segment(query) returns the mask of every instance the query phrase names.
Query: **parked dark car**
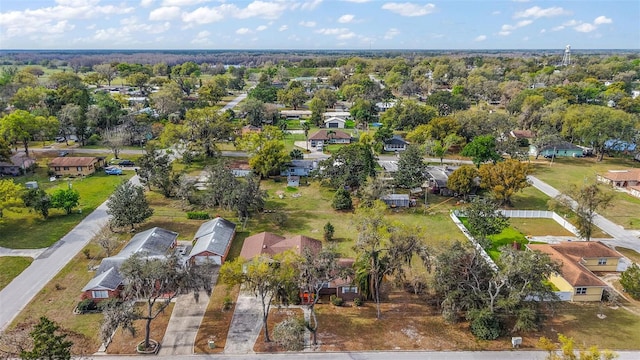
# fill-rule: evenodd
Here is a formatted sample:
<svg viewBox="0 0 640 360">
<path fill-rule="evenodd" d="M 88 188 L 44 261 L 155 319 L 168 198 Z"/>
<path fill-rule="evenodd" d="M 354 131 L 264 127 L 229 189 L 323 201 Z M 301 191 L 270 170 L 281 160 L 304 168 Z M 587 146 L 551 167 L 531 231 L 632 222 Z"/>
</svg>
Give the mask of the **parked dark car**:
<svg viewBox="0 0 640 360">
<path fill-rule="evenodd" d="M 121 160 L 118 165 L 122 166 L 126 166 L 128 167 L 133 166 L 135 165 L 133 161 L 129 160 Z"/>
<path fill-rule="evenodd" d="M 64 157 L 68 155 L 69 153 L 66 151 L 59 151 L 58 154 L 59 157 Z"/>
</svg>

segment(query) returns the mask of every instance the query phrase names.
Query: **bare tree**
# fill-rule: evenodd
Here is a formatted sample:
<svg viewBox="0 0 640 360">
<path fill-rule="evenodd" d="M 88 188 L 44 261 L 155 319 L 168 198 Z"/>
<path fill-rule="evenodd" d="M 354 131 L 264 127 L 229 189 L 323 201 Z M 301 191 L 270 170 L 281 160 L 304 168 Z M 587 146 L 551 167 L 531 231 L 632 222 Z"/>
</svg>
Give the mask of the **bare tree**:
<svg viewBox="0 0 640 360">
<path fill-rule="evenodd" d="M 101 75 L 108 84 L 110 87 L 112 81 L 117 75 L 117 68 L 113 65 L 104 63 L 106 64 L 102 64 L 94 65 L 93 67 L 94 71 Z"/>
<path fill-rule="evenodd" d="M 102 135 L 103 144 L 109 147 L 113 153 L 115 158 L 118 159 L 121 150 L 129 136 L 123 129 L 119 128 L 105 130 Z"/>
<path fill-rule="evenodd" d="M 119 240 L 117 236 L 110 228 L 105 222 L 98 231 L 94 233 L 93 241 L 99 245 L 106 253 L 106 257 L 110 257 L 120 244 Z"/>
</svg>

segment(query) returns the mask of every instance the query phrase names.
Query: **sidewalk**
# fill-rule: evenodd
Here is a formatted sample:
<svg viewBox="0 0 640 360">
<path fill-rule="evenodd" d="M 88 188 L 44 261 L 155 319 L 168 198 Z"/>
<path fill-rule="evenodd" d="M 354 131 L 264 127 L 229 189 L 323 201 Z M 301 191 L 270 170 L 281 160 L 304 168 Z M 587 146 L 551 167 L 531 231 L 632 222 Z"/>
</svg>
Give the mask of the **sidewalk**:
<svg viewBox="0 0 640 360">
<path fill-rule="evenodd" d="M 227 337 L 226 344 L 224 350 L 224 354 L 249 354 L 254 353 L 253 348 L 262 328 L 262 312 L 261 305 L 256 296 L 242 289 L 236 302 L 235 309 Z"/>
</svg>

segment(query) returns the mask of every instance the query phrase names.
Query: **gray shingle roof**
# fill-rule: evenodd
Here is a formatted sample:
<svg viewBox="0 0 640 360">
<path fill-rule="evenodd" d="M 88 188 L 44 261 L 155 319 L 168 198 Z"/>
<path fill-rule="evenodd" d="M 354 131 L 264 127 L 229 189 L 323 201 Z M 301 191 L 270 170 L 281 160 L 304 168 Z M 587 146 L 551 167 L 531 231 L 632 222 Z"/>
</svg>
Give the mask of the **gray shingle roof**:
<svg viewBox="0 0 640 360">
<path fill-rule="evenodd" d="M 92 279 L 87 284 L 82 290 L 83 292 L 89 290 L 113 290 L 117 289 L 119 285 L 123 282 L 123 278 L 115 267 L 112 267 L 104 272 L 96 276 Z"/>
<path fill-rule="evenodd" d="M 102 260 L 94 278 L 84 287 L 82 291 L 97 289 L 93 286 L 103 286 L 108 289 L 115 289 L 124 280 L 118 271 L 123 262 L 134 254 L 138 253 L 147 258 L 164 258 L 175 243 L 178 236 L 176 232 L 171 231 L 157 227 L 154 227 L 135 235 L 117 255 L 105 258 Z M 109 288 L 106 286 L 113 286 L 117 282 L 114 288 Z"/>
<path fill-rule="evenodd" d="M 196 242 L 191 251 L 189 256 L 190 258 L 206 251 L 222 256 L 224 256 L 226 251 L 234 236 L 235 232 L 236 224 L 220 217 L 218 217 L 201 225 L 194 238 Z"/>
</svg>

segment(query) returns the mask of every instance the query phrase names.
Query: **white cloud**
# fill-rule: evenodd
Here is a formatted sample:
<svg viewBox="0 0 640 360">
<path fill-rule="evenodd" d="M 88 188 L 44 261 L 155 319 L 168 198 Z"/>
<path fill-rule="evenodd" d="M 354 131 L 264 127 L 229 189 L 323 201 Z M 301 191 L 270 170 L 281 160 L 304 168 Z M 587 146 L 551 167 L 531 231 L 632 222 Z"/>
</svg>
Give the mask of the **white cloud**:
<svg viewBox="0 0 640 360">
<path fill-rule="evenodd" d="M 305 2 L 301 5 L 301 9 L 304 10 L 314 10 L 317 6 L 321 4 L 323 0 L 313 0 Z"/>
<path fill-rule="evenodd" d="M 208 44 L 210 43 L 209 36 L 212 34 L 208 31 L 200 31 L 196 36 L 195 38 L 191 40 L 192 45 L 193 44 Z"/>
<path fill-rule="evenodd" d="M 574 30 L 585 33 L 591 32 L 597 29 L 597 26 L 594 25 L 589 23 L 584 23 L 574 27 Z"/>
<path fill-rule="evenodd" d="M 553 31 L 560 31 L 564 29 L 566 27 L 562 25 L 559 26 L 554 27 L 550 30 Z"/>
<path fill-rule="evenodd" d="M 474 41 L 479 42 L 481 42 L 487 39 L 487 36 L 485 35 L 481 35 L 477 36 L 474 40 Z"/>
<path fill-rule="evenodd" d="M 277 30 L 281 32 L 286 31 L 288 30 L 288 26 L 287 25 L 283 25 Z"/>
<path fill-rule="evenodd" d="M 582 23 L 581 21 L 578 21 L 574 19 L 568 21 L 563 23 L 562 26 L 566 27 L 570 27 L 578 25 Z"/>
<path fill-rule="evenodd" d="M 316 26 L 316 22 L 314 21 L 302 21 L 298 23 L 300 26 L 309 27 L 314 27 Z"/>
<path fill-rule="evenodd" d="M 235 31 L 236 34 L 243 35 L 252 33 L 250 29 L 248 28 L 240 28 Z"/>
<path fill-rule="evenodd" d="M 238 12 L 233 15 L 238 18 L 243 19 L 254 17 L 258 17 L 268 19 L 278 19 L 287 8 L 287 4 L 278 2 L 266 2 L 258 0 L 251 3 L 245 8 L 238 11 Z"/>
<path fill-rule="evenodd" d="M 265 25 L 261 25 L 257 27 L 256 30 L 256 31 L 260 32 L 266 30 L 268 27 Z"/>
<path fill-rule="evenodd" d="M 506 24 L 502 25 L 501 30 L 497 33 L 502 36 L 506 36 L 510 35 L 513 30 L 530 25 L 534 21 L 530 20 L 521 20 L 514 25 Z"/>
<path fill-rule="evenodd" d="M 427 15 L 431 13 L 435 10 L 435 5 L 430 3 L 422 5 L 417 4 L 413 3 L 398 3 L 392 2 L 383 4 L 382 9 L 391 11 L 400 15 L 410 17 Z"/>
<path fill-rule="evenodd" d="M 608 18 L 604 16 L 599 16 L 594 20 L 594 24 L 597 25 L 605 24 L 609 24 L 613 22 L 611 18 Z"/>
<path fill-rule="evenodd" d="M 204 38 L 208 37 L 211 33 L 210 32 L 205 30 L 206 31 L 200 31 L 196 36 L 196 38 Z"/>
<path fill-rule="evenodd" d="M 142 7 L 148 7 L 152 5 L 154 1 L 155 0 L 141 0 L 140 5 Z"/>
<path fill-rule="evenodd" d="M 389 40 L 394 38 L 395 37 L 400 34 L 400 31 L 398 29 L 394 28 L 391 28 L 385 33 L 384 38 L 385 39 Z"/>
<path fill-rule="evenodd" d="M 347 28 L 325 28 L 317 30 L 315 32 L 320 34 L 332 36 L 336 36 L 336 38 L 340 40 L 344 40 L 349 39 L 355 37 L 356 34 L 352 32 Z"/>
<path fill-rule="evenodd" d="M 41 34 L 48 34 L 51 27 L 56 27 L 57 31 L 66 31 L 72 29 L 70 24 L 63 21 L 83 20 L 106 17 L 113 15 L 132 13 L 135 9 L 134 7 L 107 5 L 103 6 L 99 5 L 99 0 L 58 0 L 55 6 L 5 12 L 0 14 L 0 24 L 2 24 L 4 38 L 9 38 L 20 35 Z"/>
<path fill-rule="evenodd" d="M 354 3 L 366 3 L 371 1 L 373 0 L 342 0 L 342 1 Z"/>
<path fill-rule="evenodd" d="M 533 18 L 535 19 L 543 17 L 551 17 L 570 14 L 569 12 L 560 7 L 541 8 L 536 6 L 530 8 L 523 11 L 517 12 L 514 14 L 514 18 Z"/>
<path fill-rule="evenodd" d="M 181 17 L 184 22 L 189 23 L 202 24 L 206 24 L 220 21 L 225 18 L 226 10 L 225 5 L 215 8 L 201 7 L 191 12 L 187 12 L 183 13 Z"/>
<path fill-rule="evenodd" d="M 540 32 L 541 34 L 546 33 L 547 30 L 543 28 L 543 29 L 540 30 Z"/>
<path fill-rule="evenodd" d="M 166 7 L 162 7 L 152 10 L 149 15 L 149 20 L 155 21 L 170 20 L 176 18 L 180 16 L 180 8 L 176 6 L 170 6 Z"/>
<path fill-rule="evenodd" d="M 354 15 L 350 14 L 346 14 L 341 16 L 340 16 L 337 21 L 340 23 L 349 23 L 353 21 L 355 17 Z"/>
<path fill-rule="evenodd" d="M 493 15 L 500 15 L 501 13 L 501 11 L 497 10 L 495 11 L 494 11 L 490 14 Z"/>
<path fill-rule="evenodd" d="M 206 2 L 210 1 L 208 0 L 164 0 L 162 4 L 162 6 L 177 6 L 181 7 L 184 6 L 188 6 Z"/>
</svg>

